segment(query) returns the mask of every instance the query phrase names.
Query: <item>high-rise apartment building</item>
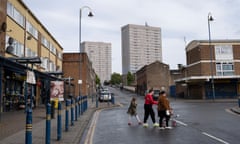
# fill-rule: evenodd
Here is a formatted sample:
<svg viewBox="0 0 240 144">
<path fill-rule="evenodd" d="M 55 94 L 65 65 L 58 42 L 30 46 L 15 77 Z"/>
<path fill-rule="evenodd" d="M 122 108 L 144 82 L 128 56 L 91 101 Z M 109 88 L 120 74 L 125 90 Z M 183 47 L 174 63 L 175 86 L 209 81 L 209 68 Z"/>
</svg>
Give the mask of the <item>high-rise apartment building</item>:
<svg viewBox="0 0 240 144">
<path fill-rule="evenodd" d="M 121 28 L 122 44 L 122 74 L 126 74 L 129 72 L 134 73 L 142 67 L 156 61 L 158 61 L 162 62 L 162 51 L 161 32 L 161 28 L 157 27 L 148 26 L 147 23 L 145 26 L 139 25 L 127 24 L 129 25 L 124 26 Z"/>
<path fill-rule="evenodd" d="M 89 57 L 89 58 L 92 62 L 92 64 L 96 74 L 97 74 L 101 81 L 102 84 L 105 80 L 108 81 L 111 79 L 112 68 L 111 53 L 111 43 L 99 42 L 83 42 L 81 45 L 82 51 L 87 53 Z"/>
</svg>

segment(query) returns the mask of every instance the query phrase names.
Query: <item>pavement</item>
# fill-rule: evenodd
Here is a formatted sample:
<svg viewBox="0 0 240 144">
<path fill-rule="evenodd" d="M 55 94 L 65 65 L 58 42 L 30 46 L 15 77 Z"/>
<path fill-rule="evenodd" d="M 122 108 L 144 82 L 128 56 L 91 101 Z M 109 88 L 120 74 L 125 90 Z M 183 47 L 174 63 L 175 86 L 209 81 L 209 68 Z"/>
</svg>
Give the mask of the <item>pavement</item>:
<svg viewBox="0 0 240 144">
<path fill-rule="evenodd" d="M 96 101 L 92 102 L 91 98 L 88 101 L 88 108 L 82 115 L 77 118 L 76 122 L 74 118 L 74 126 L 69 125 L 69 130 L 65 132 L 65 109 L 63 109 L 61 113 L 62 117 L 62 136 L 60 140 L 57 140 L 57 111 L 55 111 L 55 118 L 51 120 L 51 143 L 56 144 L 77 144 L 84 143 L 83 139 L 85 134 L 88 130 L 88 126 L 91 120 L 93 115 L 97 110 L 102 109 L 117 107 L 120 105 L 118 104 L 114 105 L 110 103 L 98 103 L 98 108 L 96 108 Z M 25 143 L 25 132 L 26 115 L 23 110 L 18 111 L 6 112 L 1 114 L 0 119 L 0 144 L 21 144 Z M 39 106 L 33 110 L 32 131 L 32 144 L 41 144 L 45 143 L 46 123 L 46 110 L 44 106 Z M 70 116 L 69 118 L 69 124 L 71 124 Z"/>
</svg>

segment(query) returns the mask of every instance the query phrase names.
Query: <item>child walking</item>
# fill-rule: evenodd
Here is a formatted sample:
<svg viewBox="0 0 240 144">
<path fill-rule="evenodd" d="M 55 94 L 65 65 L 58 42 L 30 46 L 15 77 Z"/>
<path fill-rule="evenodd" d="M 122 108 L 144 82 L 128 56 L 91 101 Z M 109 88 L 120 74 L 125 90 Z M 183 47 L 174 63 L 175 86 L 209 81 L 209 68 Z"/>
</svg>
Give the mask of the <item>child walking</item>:
<svg viewBox="0 0 240 144">
<path fill-rule="evenodd" d="M 137 114 L 137 102 L 135 97 L 133 97 L 131 101 L 130 105 L 128 109 L 127 114 L 129 114 L 128 123 L 128 125 L 132 125 L 131 119 L 133 115 L 134 116 L 135 116 L 137 120 L 139 125 L 143 124 L 142 123 L 139 118 Z"/>
</svg>

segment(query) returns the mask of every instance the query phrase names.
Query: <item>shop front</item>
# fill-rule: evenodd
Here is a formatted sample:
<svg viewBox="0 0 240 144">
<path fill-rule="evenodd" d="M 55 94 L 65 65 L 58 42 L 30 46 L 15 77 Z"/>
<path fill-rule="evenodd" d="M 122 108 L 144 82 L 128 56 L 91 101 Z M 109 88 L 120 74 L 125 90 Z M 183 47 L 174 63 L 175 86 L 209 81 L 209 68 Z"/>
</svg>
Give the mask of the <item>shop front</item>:
<svg viewBox="0 0 240 144">
<path fill-rule="evenodd" d="M 50 81 L 54 80 L 58 80 L 58 78 L 42 72 L 40 72 L 36 70 L 32 70 L 28 67 L 24 65 L 9 59 L 2 57 L 0 57 L 0 112 L 6 112 L 25 109 L 28 105 L 31 105 L 32 109 L 39 105 L 44 104 L 46 104 L 50 99 L 49 95 Z M 32 71 L 34 73 L 34 77 L 36 81 L 34 84 L 26 83 L 27 79 L 27 75 L 28 71 Z"/>
</svg>

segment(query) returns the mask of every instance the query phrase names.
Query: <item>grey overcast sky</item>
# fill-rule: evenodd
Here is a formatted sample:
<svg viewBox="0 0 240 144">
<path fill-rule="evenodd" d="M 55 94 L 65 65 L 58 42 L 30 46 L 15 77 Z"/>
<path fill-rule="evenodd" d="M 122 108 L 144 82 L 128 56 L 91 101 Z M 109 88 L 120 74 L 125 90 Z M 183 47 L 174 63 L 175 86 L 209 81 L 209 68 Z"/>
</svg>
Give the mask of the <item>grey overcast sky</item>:
<svg viewBox="0 0 240 144">
<path fill-rule="evenodd" d="M 112 72 L 117 72 L 122 73 L 121 56 L 121 27 L 127 24 L 135 24 L 144 25 L 146 21 L 149 26 L 161 27 L 162 31 L 163 62 L 170 65 L 171 69 L 177 68 L 177 64 L 186 64 L 185 45 L 191 41 L 197 39 L 208 40 L 208 32 L 207 17 L 209 12 L 211 12 L 215 20 L 211 24 L 211 35 L 212 39 L 240 39 L 240 0 L 23 0 L 25 3 L 48 30 L 59 42 L 63 47 L 65 52 L 77 52 L 79 43 L 79 9 L 84 6 L 89 6 L 93 11 L 95 16 L 91 18 L 87 17 L 88 11 L 87 9 L 83 9 L 82 22 L 82 41 L 100 41 L 112 43 Z"/>
</svg>

